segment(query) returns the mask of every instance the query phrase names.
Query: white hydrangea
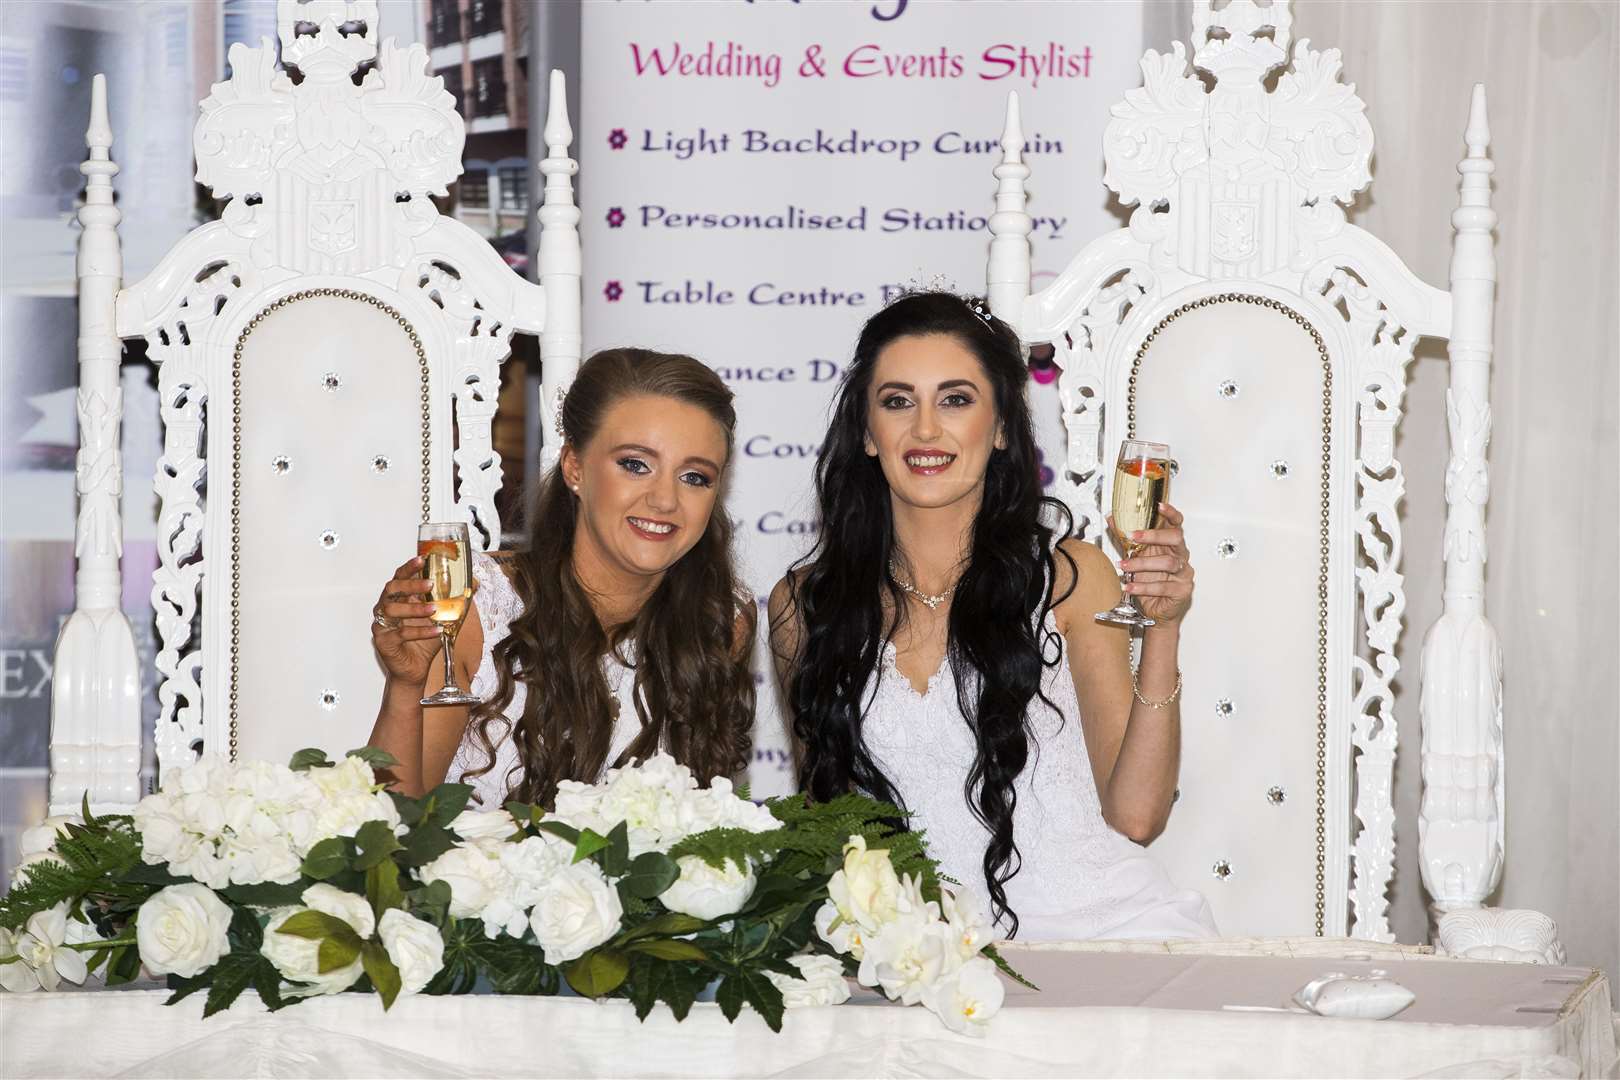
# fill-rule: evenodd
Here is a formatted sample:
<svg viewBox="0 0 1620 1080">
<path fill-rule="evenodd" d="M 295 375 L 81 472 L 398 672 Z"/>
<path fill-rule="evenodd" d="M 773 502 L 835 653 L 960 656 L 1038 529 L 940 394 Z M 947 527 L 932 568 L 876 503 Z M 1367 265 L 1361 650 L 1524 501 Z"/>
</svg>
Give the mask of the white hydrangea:
<svg viewBox="0 0 1620 1080">
<path fill-rule="evenodd" d="M 659 753 L 637 765 L 608 771 L 600 785 L 590 785 L 569 781 L 560 783 L 553 817 L 577 828 L 589 828 L 603 836 L 621 822 L 626 824 L 631 858 L 650 851 L 666 852 L 685 837 L 717 827 L 741 828 L 753 832 L 769 831 L 779 825 L 770 811 L 738 797 L 728 779 L 716 778 L 708 788 L 700 788 L 690 770 L 666 753 Z"/>
<path fill-rule="evenodd" d="M 513 879 L 503 865 L 503 854 L 512 846 L 503 841 L 479 840 L 455 846 L 420 869 L 419 877 L 425 884 L 443 880 L 451 890 L 450 915 L 459 918 L 477 918 L 483 921 L 486 936 L 492 940 L 502 932 L 520 938 L 527 922 L 526 912 L 518 903 Z"/>
<path fill-rule="evenodd" d="M 318 842 L 336 836 L 352 836 L 366 821 L 381 820 L 396 828 L 400 821 L 392 801 L 379 787 L 368 763 L 352 756 L 332 767 L 296 772 L 287 767 L 260 761 L 232 764 L 216 757 L 205 757 L 171 775 L 160 791 L 139 801 L 132 814 L 142 840 L 144 861 L 150 864 L 168 863 L 174 874 L 190 877 L 216 890 L 232 884 L 289 883 L 297 880 L 302 859 Z"/>
</svg>

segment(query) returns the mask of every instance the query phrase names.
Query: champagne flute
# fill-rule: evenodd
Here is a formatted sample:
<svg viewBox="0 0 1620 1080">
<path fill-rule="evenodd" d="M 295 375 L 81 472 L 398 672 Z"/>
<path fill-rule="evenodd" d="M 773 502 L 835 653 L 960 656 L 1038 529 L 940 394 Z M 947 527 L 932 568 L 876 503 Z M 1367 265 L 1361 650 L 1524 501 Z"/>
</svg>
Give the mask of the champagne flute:
<svg viewBox="0 0 1620 1080">
<path fill-rule="evenodd" d="M 1154 529 L 1160 524 L 1162 503 L 1168 499 L 1171 472 L 1170 447 L 1165 444 L 1127 438 L 1121 445 L 1114 478 L 1112 508 L 1112 532 L 1128 560 L 1140 546 L 1129 538 L 1133 532 Z M 1095 614 L 1096 621 L 1131 628 L 1153 627 L 1156 621 L 1142 613 L 1134 595 L 1126 595 L 1113 609 Z M 1125 572 L 1124 579 L 1128 583 L 1133 575 Z"/>
<path fill-rule="evenodd" d="M 418 530 L 418 555 L 422 560 L 422 575 L 433 584 L 428 596 L 435 609 L 431 618 L 437 624 L 444 658 L 444 686 L 440 691 L 421 700 L 422 706 L 479 704 L 479 699 L 457 685 L 453 662 L 453 646 L 467 612 L 471 595 L 469 530 L 466 523 L 423 523 Z"/>
</svg>

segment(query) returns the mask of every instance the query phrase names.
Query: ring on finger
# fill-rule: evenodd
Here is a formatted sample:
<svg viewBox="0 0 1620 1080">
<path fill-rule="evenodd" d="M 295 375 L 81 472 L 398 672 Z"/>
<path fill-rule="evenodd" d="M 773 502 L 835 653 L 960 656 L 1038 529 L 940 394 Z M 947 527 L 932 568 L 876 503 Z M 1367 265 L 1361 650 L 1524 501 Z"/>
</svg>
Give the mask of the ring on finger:
<svg viewBox="0 0 1620 1080">
<path fill-rule="evenodd" d="M 379 612 L 374 612 L 374 624 L 381 628 L 389 630 L 395 629 L 397 626 L 396 622 Z"/>
</svg>

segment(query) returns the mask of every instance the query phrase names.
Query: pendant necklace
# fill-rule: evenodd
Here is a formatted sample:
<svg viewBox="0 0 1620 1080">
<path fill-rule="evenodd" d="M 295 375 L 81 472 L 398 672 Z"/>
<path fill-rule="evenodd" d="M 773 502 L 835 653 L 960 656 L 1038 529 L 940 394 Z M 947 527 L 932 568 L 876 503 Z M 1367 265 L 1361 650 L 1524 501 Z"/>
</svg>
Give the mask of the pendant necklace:
<svg viewBox="0 0 1620 1080">
<path fill-rule="evenodd" d="M 901 590 L 912 596 L 931 610 L 937 609 L 940 604 L 950 597 L 956 587 L 954 584 L 939 594 L 929 594 L 925 593 L 900 576 L 895 564 L 892 558 L 889 563 L 890 577 Z"/>
</svg>

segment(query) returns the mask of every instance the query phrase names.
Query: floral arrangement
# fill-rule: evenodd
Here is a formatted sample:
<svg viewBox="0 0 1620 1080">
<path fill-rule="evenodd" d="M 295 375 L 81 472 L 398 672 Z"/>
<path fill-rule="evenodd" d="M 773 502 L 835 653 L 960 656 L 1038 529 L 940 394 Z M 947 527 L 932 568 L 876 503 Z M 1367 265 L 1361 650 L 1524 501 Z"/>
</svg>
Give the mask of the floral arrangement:
<svg viewBox="0 0 1620 1080">
<path fill-rule="evenodd" d="M 785 1007 L 842 1003 L 850 994 L 847 977 L 907 1005 L 922 1003 L 954 1031 L 979 1033 L 1003 1002 L 998 968 L 1015 978 L 990 943 L 990 923 L 968 894 L 945 888 L 919 834 L 897 829 L 898 809 L 855 794 L 817 805 L 793 796 L 756 805 L 722 778 L 701 789 L 687 769 L 665 755 L 609 773 L 600 784 L 562 783 L 552 812 L 514 801 L 501 810 L 468 809 L 469 786 L 446 783 L 416 800 L 383 790 L 373 771 L 394 763 L 385 753 L 366 748 L 333 764 L 321 751 L 303 750 L 286 766 L 205 759 L 177 771 L 129 814 L 53 819 L 25 836 L 23 861 L 0 905 L 0 985 L 9 991 L 48 990 L 95 975 L 112 984 L 165 975 L 174 1001 L 206 991 L 205 1017 L 226 1008 L 250 987 L 272 1011 L 315 995 L 375 991 L 387 1009 L 403 994 L 555 994 L 565 985 L 584 997 L 628 999 L 642 1019 L 661 1001 L 681 1020 L 709 992 L 730 1021 L 747 1005 L 779 1031 Z"/>
</svg>

